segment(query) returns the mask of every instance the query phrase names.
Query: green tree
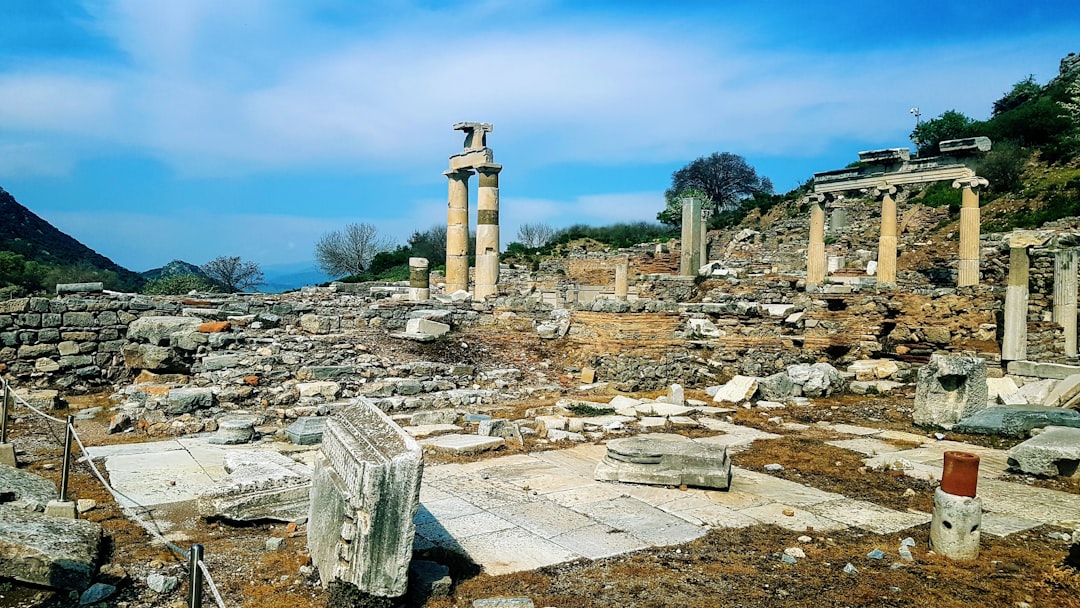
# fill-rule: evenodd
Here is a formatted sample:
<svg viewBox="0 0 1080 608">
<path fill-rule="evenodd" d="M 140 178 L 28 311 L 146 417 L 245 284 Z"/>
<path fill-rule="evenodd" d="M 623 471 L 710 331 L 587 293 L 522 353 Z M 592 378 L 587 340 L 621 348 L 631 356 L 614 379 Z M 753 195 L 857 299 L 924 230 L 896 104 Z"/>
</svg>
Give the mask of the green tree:
<svg viewBox="0 0 1080 608">
<path fill-rule="evenodd" d="M 948 110 L 938 117 L 928 120 L 917 125 L 910 135 L 910 139 L 915 143 L 918 149 L 918 155 L 922 157 L 935 155 L 939 153 L 938 146 L 939 142 L 953 139 L 957 139 L 971 136 L 971 128 L 975 121 L 969 117 L 955 110 Z"/>
<path fill-rule="evenodd" d="M 1014 84 L 1012 90 L 1007 93 L 993 104 L 992 116 L 996 116 L 1013 109 L 1032 99 L 1036 98 L 1043 92 L 1043 87 L 1035 82 L 1033 74 Z"/>
<path fill-rule="evenodd" d="M 428 259 L 431 268 L 445 265 L 446 253 L 446 224 L 438 224 L 423 232 L 415 231 L 407 241 L 410 257 L 420 257 Z"/>
<path fill-rule="evenodd" d="M 772 194 L 774 186 L 767 177 L 759 176 L 754 168 L 740 155 L 724 152 L 696 159 L 673 173 L 671 187 L 665 192 L 666 208 L 657 215 L 657 219 L 663 223 L 674 226 L 681 224 L 682 210 L 682 199 L 688 196 L 701 196 L 705 199 L 703 207 L 715 215 L 723 211 L 735 209 L 756 193 Z"/>
<path fill-rule="evenodd" d="M 263 283 L 264 275 L 257 263 L 249 261 L 244 261 L 238 256 L 221 256 L 212 260 L 201 267 L 202 271 L 211 279 L 219 284 L 226 292 L 231 293 L 257 286 Z"/>
</svg>

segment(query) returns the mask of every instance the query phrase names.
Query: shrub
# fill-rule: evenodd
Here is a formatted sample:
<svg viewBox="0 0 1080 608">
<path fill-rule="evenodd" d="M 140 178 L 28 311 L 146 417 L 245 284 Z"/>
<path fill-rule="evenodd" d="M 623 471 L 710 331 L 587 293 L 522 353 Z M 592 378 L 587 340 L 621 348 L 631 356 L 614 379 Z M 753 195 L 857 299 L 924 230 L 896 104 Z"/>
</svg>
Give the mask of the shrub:
<svg viewBox="0 0 1080 608">
<path fill-rule="evenodd" d="M 186 274 L 182 275 L 175 275 L 151 280 L 147 282 L 142 291 L 146 295 L 183 295 L 192 291 L 203 292 L 211 292 L 216 291 L 216 286 L 207 279 L 193 274 Z"/>
</svg>

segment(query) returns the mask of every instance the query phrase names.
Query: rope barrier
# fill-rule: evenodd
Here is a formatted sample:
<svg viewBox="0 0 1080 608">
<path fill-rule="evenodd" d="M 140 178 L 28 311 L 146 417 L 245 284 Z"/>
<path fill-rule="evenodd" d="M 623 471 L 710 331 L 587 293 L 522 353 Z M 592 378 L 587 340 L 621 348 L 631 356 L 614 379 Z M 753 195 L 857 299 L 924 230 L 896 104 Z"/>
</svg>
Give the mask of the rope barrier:
<svg viewBox="0 0 1080 608">
<path fill-rule="evenodd" d="M 82 455 L 81 460 L 85 461 L 93 474 L 118 504 L 124 504 L 121 499 L 132 505 L 141 507 L 137 502 L 115 489 L 109 484 L 88 453 L 85 445 L 72 424 L 64 420 L 49 415 L 32 406 L 10 389 L 10 382 L 3 379 L 3 386 L 12 397 L 14 402 L 20 403 L 43 418 L 64 424 L 70 431 L 73 438 L 78 445 Z M 125 514 L 141 526 L 144 530 L 170 550 L 183 559 L 189 559 L 190 552 L 165 538 L 155 526 L 145 521 L 136 511 L 134 507 L 124 507 Z M 204 561 L 200 559 L 198 565 L 216 603 L 219 608 L 227 607 Z"/>
</svg>

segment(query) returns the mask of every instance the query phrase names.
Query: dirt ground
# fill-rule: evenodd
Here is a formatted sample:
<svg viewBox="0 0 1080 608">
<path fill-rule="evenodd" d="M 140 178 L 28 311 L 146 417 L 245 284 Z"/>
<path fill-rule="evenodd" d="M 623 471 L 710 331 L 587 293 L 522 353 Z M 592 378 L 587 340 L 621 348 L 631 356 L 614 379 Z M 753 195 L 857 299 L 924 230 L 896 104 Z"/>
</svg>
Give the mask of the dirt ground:
<svg viewBox="0 0 1080 608">
<path fill-rule="evenodd" d="M 1080 606 L 1080 572 L 1065 565 L 1069 543 L 1047 537 L 1054 529 L 1042 528 L 1000 539 L 984 538 L 979 559 L 968 563 L 954 562 L 928 552 L 928 525 L 885 536 L 850 530 L 824 534 L 809 531 L 805 536 L 770 525 L 742 529 L 716 530 L 689 544 L 647 550 L 597 561 L 581 560 L 533 571 L 493 577 L 482 573 L 464 558 L 442 554 L 417 556 L 446 563 L 456 576 L 451 596 L 417 603 L 368 604 L 445 608 L 470 606 L 473 599 L 497 596 L 528 596 L 539 606 L 596 608 L 686 606 L 958 606 Z M 229 606 L 272 608 L 338 608 L 353 605 L 322 589 L 308 567 L 304 530 L 274 522 L 241 526 L 205 521 L 192 512 L 157 513 L 158 518 L 181 522 L 167 537 L 186 547 L 197 541 L 206 547 L 206 562 Z M 817 426 L 797 434 L 782 429 L 774 417 L 739 408 L 734 420 L 785 436 L 760 442 L 731 456 L 735 465 L 759 471 L 768 463 L 783 463 L 784 469 L 771 474 L 899 510 L 930 511 L 932 485 L 894 473 L 866 470 L 857 454 L 824 444 L 837 436 Z M 83 516 L 102 525 L 108 538 L 104 563 L 122 566 L 127 575 L 116 595 L 100 605 L 116 608 L 183 606 L 185 563 L 125 516 L 81 462 L 72 469 L 71 490 L 76 498 L 93 498 L 99 505 Z M 916 433 L 902 399 L 845 397 L 787 411 L 788 421 L 811 423 L 821 420 L 883 426 Z M 59 432 L 43 423 L 22 418 L 12 426 L 22 462 L 29 470 L 60 482 Z M 7 581 L 0 583 L 0 606 L 56 608 L 79 605 L 73 598 Z M 179 577 L 179 590 L 161 597 L 147 588 L 144 579 L 154 571 Z M 77 423 L 90 444 L 105 442 L 103 418 Z M 1014 480 L 1079 493 L 1075 480 L 1039 480 L 1018 476 Z M 915 539 L 914 562 L 901 561 L 896 549 L 907 535 Z M 800 547 L 806 556 L 793 565 L 780 561 L 785 548 Z M 552 397 L 508 406 L 512 410 L 551 404 Z M 528 445 L 489 453 L 487 458 L 543 447 Z M 279 551 L 265 551 L 267 538 L 285 539 Z M 875 548 L 886 554 L 882 560 L 866 557 Z M 1008 447 L 1008 441 L 993 438 L 994 447 Z M 858 572 L 843 572 L 849 562 Z M 214 605 L 208 595 L 203 605 Z"/>
</svg>

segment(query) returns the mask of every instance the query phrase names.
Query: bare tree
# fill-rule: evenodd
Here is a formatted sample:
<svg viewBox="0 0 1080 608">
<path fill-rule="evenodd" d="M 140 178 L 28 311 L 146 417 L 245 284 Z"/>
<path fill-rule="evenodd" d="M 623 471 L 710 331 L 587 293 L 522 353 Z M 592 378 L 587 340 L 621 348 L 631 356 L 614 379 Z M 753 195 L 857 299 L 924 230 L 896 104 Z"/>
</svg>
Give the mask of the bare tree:
<svg viewBox="0 0 1080 608">
<path fill-rule="evenodd" d="M 522 224 L 519 228 L 517 240 L 528 248 L 538 248 L 547 244 L 555 235 L 555 230 L 548 224 L 538 222 Z"/>
<path fill-rule="evenodd" d="M 376 227 L 368 223 L 349 223 L 343 230 L 330 232 L 322 236 L 316 244 L 315 254 L 317 263 L 322 270 L 331 276 L 338 277 L 357 275 L 368 267 L 373 257 L 380 252 L 391 250 L 393 243 L 389 238 L 379 235 Z"/>
<path fill-rule="evenodd" d="M 259 285 L 264 282 L 264 275 L 257 263 L 243 260 L 238 256 L 220 256 L 203 265 L 201 269 L 210 278 L 220 284 L 228 293 L 232 293 Z"/>
</svg>

